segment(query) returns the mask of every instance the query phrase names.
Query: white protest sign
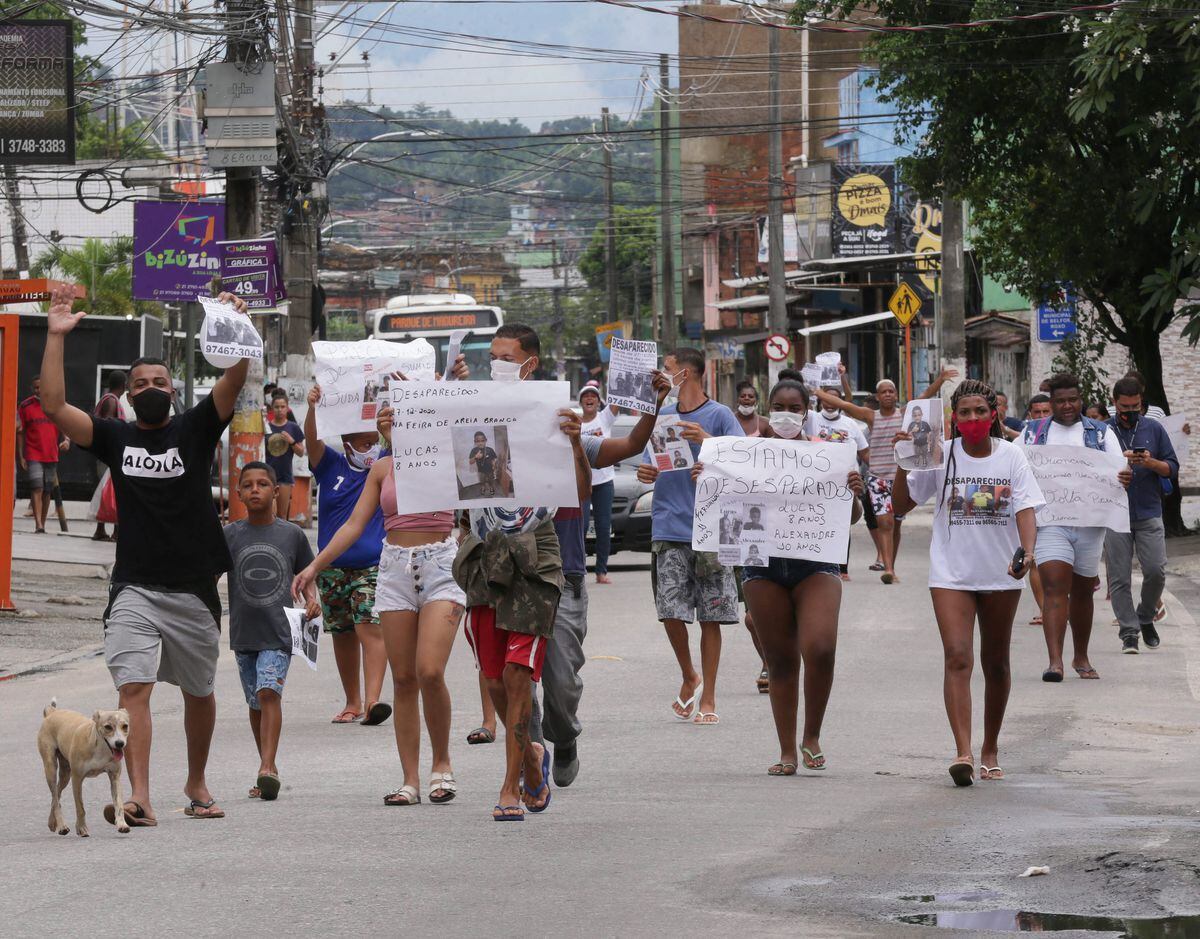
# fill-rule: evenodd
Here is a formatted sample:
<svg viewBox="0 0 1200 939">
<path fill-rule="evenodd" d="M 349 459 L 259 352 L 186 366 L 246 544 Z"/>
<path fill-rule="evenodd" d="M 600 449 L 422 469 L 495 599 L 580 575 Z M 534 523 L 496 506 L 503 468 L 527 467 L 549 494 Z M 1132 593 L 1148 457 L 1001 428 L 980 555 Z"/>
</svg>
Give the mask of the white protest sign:
<svg viewBox="0 0 1200 939">
<path fill-rule="evenodd" d="M 945 452 L 940 407 L 928 400 L 918 399 L 907 403 L 901 425 L 901 430 L 911 435 L 912 439 L 897 441 L 894 448 L 897 465 L 907 470 L 922 470 L 941 466 L 945 459 Z"/>
<path fill-rule="evenodd" d="M 1117 478 L 1120 471 L 1129 467 L 1123 455 L 1079 446 L 1051 445 L 1032 445 L 1023 448 L 1047 504 L 1037 510 L 1038 527 L 1057 525 L 1068 526 L 1105 527 L 1117 532 L 1130 532 L 1127 492 Z"/>
<path fill-rule="evenodd" d="M 232 305 L 223 303 L 211 297 L 199 296 L 198 301 L 202 305 L 205 315 L 200 334 L 202 356 L 215 367 L 224 369 L 231 367 L 244 359 L 263 359 L 263 342 L 247 315 L 238 312 Z"/>
<path fill-rule="evenodd" d="M 812 363 L 806 363 L 802 369 L 802 378 L 805 386 L 811 389 L 815 389 L 819 387 L 821 383 L 822 373 L 822 366 Z"/>
<path fill-rule="evenodd" d="M 1190 423 L 1185 414 L 1179 413 L 1162 418 L 1159 422 L 1167 432 L 1179 463 L 1181 467 L 1187 464 L 1190 448 L 1190 435 L 1183 432 L 1183 426 Z"/>
<path fill-rule="evenodd" d="M 611 342 L 607 404 L 651 414 L 657 413 L 657 394 L 653 386 L 653 371 L 658 366 L 658 347 L 656 342 L 641 341 L 613 338 Z"/>
<path fill-rule="evenodd" d="M 436 354 L 432 345 L 423 338 L 406 343 L 398 343 L 381 340 L 363 340 L 356 342 L 317 341 L 312 343 L 315 379 L 323 392 L 316 411 L 318 436 L 323 439 L 338 435 L 374 431 L 380 396 L 391 374 L 398 371 L 411 381 L 433 380 Z"/>
<path fill-rule="evenodd" d="M 675 413 L 658 417 L 646 449 L 650 463 L 661 472 L 680 470 L 689 470 L 695 463 L 691 446 L 683 437 L 680 425 L 681 420 Z"/>
<path fill-rule="evenodd" d="M 470 333 L 470 330 L 460 329 L 451 332 L 447 353 L 444 373 L 442 377 L 442 381 L 450 381 L 454 380 L 453 368 L 461 350 L 462 344 Z"/>
<path fill-rule="evenodd" d="M 301 657 L 312 670 L 317 670 L 317 659 L 322 623 L 321 617 L 309 619 L 303 609 L 285 607 L 284 611 L 290 625 L 292 644 L 292 655 Z"/>
<path fill-rule="evenodd" d="M 570 440 L 562 433 L 558 410 L 569 406 L 569 382 L 518 382 L 392 383 L 391 390 L 393 413 L 393 462 L 398 514 L 465 508 L 533 506 L 572 507 L 580 505 Z"/>
<path fill-rule="evenodd" d="M 783 557 L 839 564 L 845 561 L 850 531 L 852 507 L 855 497 L 847 485 L 848 474 L 856 468 L 856 449 L 834 442 L 816 442 L 762 438 L 721 437 L 704 440 L 699 459 L 704 466 L 697 483 L 692 548 L 729 555 L 736 547 L 739 563 L 755 565 L 761 556 Z"/>
<path fill-rule="evenodd" d="M 818 354 L 815 358 L 815 364 L 821 368 L 819 383 L 820 387 L 841 387 L 841 376 L 839 368 L 841 363 L 840 354 L 832 351 Z"/>
</svg>

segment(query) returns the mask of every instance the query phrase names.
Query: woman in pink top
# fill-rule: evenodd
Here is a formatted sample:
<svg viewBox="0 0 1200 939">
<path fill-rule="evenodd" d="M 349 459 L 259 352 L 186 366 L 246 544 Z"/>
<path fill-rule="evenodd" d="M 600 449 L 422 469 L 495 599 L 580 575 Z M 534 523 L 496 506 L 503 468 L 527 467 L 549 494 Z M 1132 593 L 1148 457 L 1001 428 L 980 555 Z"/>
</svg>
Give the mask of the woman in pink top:
<svg viewBox="0 0 1200 939">
<path fill-rule="evenodd" d="M 445 670 L 465 604 L 465 596 L 451 574 L 457 548 L 454 511 L 398 515 L 391 457 L 375 461 L 351 517 L 309 566 L 297 576 L 293 588 L 302 589 L 358 539 L 377 509 L 382 509 L 386 534 L 379 566 L 375 611 L 379 615 L 394 685 L 395 737 L 404 777 L 402 786 L 385 796 L 385 805 L 406 806 L 419 803 L 420 732 L 419 693 L 432 748 L 432 773 L 427 791 L 431 803 L 449 803 L 458 793 L 449 755 L 451 700 L 445 681 Z M 376 421 L 381 435 L 391 444 L 391 408 L 383 407 Z"/>
</svg>

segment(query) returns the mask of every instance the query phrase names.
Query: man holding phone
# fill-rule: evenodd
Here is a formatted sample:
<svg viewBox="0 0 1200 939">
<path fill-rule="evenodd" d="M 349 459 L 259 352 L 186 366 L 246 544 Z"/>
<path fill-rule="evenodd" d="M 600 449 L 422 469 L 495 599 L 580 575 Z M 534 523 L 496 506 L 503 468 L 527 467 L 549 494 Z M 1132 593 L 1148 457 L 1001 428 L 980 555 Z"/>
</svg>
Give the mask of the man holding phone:
<svg viewBox="0 0 1200 939">
<path fill-rule="evenodd" d="M 1119 623 L 1119 633 L 1124 654 L 1139 653 L 1139 635 L 1147 648 L 1154 649 L 1160 645 L 1160 638 L 1154 625 L 1154 615 L 1165 585 L 1166 569 L 1165 532 L 1162 516 L 1162 502 L 1178 476 L 1179 464 L 1168 434 L 1158 421 L 1143 414 L 1143 392 L 1137 378 L 1127 375 L 1114 385 L 1113 394 L 1116 416 L 1106 422 L 1116 435 L 1133 471 L 1133 478 L 1128 490 L 1131 532 L 1108 531 L 1105 538 L 1105 555 L 1112 605 Z M 1132 594 L 1132 562 L 1135 551 L 1143 573 L 1140 601 L 1135 609 Z"/>
</svg>

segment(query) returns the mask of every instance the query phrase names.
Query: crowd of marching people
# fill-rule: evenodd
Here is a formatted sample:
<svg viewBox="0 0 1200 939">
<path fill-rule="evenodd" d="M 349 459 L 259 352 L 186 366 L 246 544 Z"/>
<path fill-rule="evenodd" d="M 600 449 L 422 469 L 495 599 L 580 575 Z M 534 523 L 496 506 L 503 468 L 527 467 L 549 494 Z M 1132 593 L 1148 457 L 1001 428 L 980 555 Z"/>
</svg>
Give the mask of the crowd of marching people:
<svg viewBox="0 0 1200 939">
<path fill-rule="evenodd" d="M 399 441 L 389 405 L 378 409 L 376 430 L 320 440 L 315 417 L 323 389 L 312 387 L 302 427 L 281 391 L 270 402 L 265 460 L 244 464 L 235 485 L 247 517 L 221 528 L 208 488 L 212 455 L 247 378 L 247 362 L 231 366 L 195 408 L 173 414 L 175 388 L 162 360 L 141 358 L 128 370 L 129 422 L 118 403 L 91 414 L 67 404 L 63 360 L 67 337 L 81 318 L 64 292 L 52 298 L 37 404 L 52 429 L 37 431 L 46 451 L 69 439 L 109 467 L 119 524 L 104 638 L 106 662 L 129 718 L 129 800 L 105 812 L 141 828 L 158 824 L 150 795 L 151 697 L 159 681 L 181 688 L 187 741 L 186 814 L 207 820 L 224 815 L 204 776 L 217 712 L 214 691 L 221 633 L 220 576 L 228 576 L 229 644 L 235 658 L 260 763 L 248 795 L 268 802 L 279 797 L 283 698 L 293 646 L 288 608 L 322 616 L 345 698 L 333 724 L 393 722 L 401 779 L 382 799 L 395 807 L 450 802 L 460 793 L 453 766 L 447 664 L 461 625 L 478 669 L 483 723 L 469 742 L 492 743 L 502 723 L 504 758 L 491 817 L 515 822 L 550 808 L 554 789 L 571 785 L 580 771 L 579 714 L 588 612 L 586 530 L 596 521 L 595 584 L 610 584 L 607 567 L 614 465 L 633 460 L 639 480 L 653 487 L 651 581 L 654 608 L 680 670 L 670 715 L 703 728 L 720 725 L 717 692 L 724 627 L 744 622 L 763 664 L 758 687 L 768 695 L 780 749 L 772 776 L 827 770 L 820 732 L 834 680 L 839 617 L 850 564 L 772 556 L 738 568 L 692 546 L 701 446 L 707 438 L 758 437 L 785 448 L 819 443 L 852 446 L 857 467 L 846 475 L 854 522 L 865 519 L 877 556 L 870 566 L 884 585 L 896 585 L 902 521 L 921 504 L 933 506 L 928 587 L 944 651 L 944 700 L 956 751 L 948 772 L 957 786 L 1004 778 L 999 740 L 1010 689 L 1009 645 L 1024 578 L 1034 576 L 1047 652 L 1046 682 L 1064 681 L 1066 636 L 1071 634 L 1071 668 L 1082 680 L 1100 678 L 1088 655 L 1102 558 L 1123 652 L 1158 647 L 1165 571 L 1163 497 L 1178 481 L 1179 462 L 1135 372 L 1118 380 L 1102 410 L 1091 411 L 1074 375 L 1052 375 L 1019 421 L 1005 396 L 979 380 L 958 381 L 949 399 L 946 444 L 907 469 L 896 460 L 897 445 L 932 433 L 943 386 L 959 377 L 945 370 L 921 395 L 931 403 L 907 426 L 895 384 L 882 380 L 865 406 L 856 403 L 843 373 L 842 387 L 807 387 L 800 372 L 784 370 L 761 406 L 754 385 L 739 385 L 734 409 L 708 397 L 703 353 L 688 347 L 667 351 L 651 377 L 658 413 L 643 413 L 626 436 L 617 436 L 600 386 L 585 386 L 575 408 L 559 410 L 562 433 L 569 439 L 578 504 L 400 512 L 389 452 Z M 1043 445 L 1089 448 L 1120 456 L 1119 483 L 1128 493 L 1129 532 L 1038 523 L 1045 500 L 1027 453 Z M 497 329 L 491 344 L 491 381 L 519 382 L 538 375 L 541 349 L 535 330 L 512 322 Z M 293 457 L 306 458 L 318 488 L 317 551 L 287 518 Z M 657 420 L 669 415 L 694 456 L 687 472 L 660 468 L 645 453 Z M 973 744 L 971 693 L 976 623 L 985 691 L 982 744 Z M 479 454 L 493 483 L 503 474 L 494 453 Z M 430 742 L 429 774 L 422 777 L 422 720 Z M 1144 575 L 1136 602 L 1131 581 L 1135 556 Z M 471 377 L 461 356 L 448 366 L 459 380 Z"/>
</svg>

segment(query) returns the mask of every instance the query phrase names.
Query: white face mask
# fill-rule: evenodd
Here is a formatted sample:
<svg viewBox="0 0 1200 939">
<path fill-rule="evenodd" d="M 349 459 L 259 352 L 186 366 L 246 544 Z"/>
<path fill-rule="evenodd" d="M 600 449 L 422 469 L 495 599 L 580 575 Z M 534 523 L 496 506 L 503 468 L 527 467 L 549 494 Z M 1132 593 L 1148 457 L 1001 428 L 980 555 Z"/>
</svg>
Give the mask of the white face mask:
<svg viewBox="0 0 1200 939">
<path fill-rule="evenodd" d="M 748 417 L 756 413 L 756 405 L 738 405 L 737 409 L 740 414 L 746 417 Z"/>
<path fill-rule="evenodd" d="M 789 411 L 772 411 L 769 415 L 769 425 L 777 436 L 788 439 L 794 439 L 802 434 L 804 427 L 805 419 L 803 415 Z"/>
<path fill-rule="evenodd" d="M 494 381 L 518 381 L 522 379 L 521 372 L 524 363 L 509 362 L 501 359 L 496 359 L 491 361 L 490 365 L 491 379 Z"/>
<path fill-rule="evenodd" d="M 357 451 L 353 447 L 347 446 L 346 449 L 347 458 L 352 467 L 361 471 L 369 470 L 374 463 L 378 460 L 382 450 L 381 444 L 376 443 L 364 452 Z"/>
<path fill-rule="evenodd" d="M 834 408 L 833 409 L 821 407 L 821 415 L 830 420 L 837 419 L 841 413 L 840 409 Z"/>
</svg>

